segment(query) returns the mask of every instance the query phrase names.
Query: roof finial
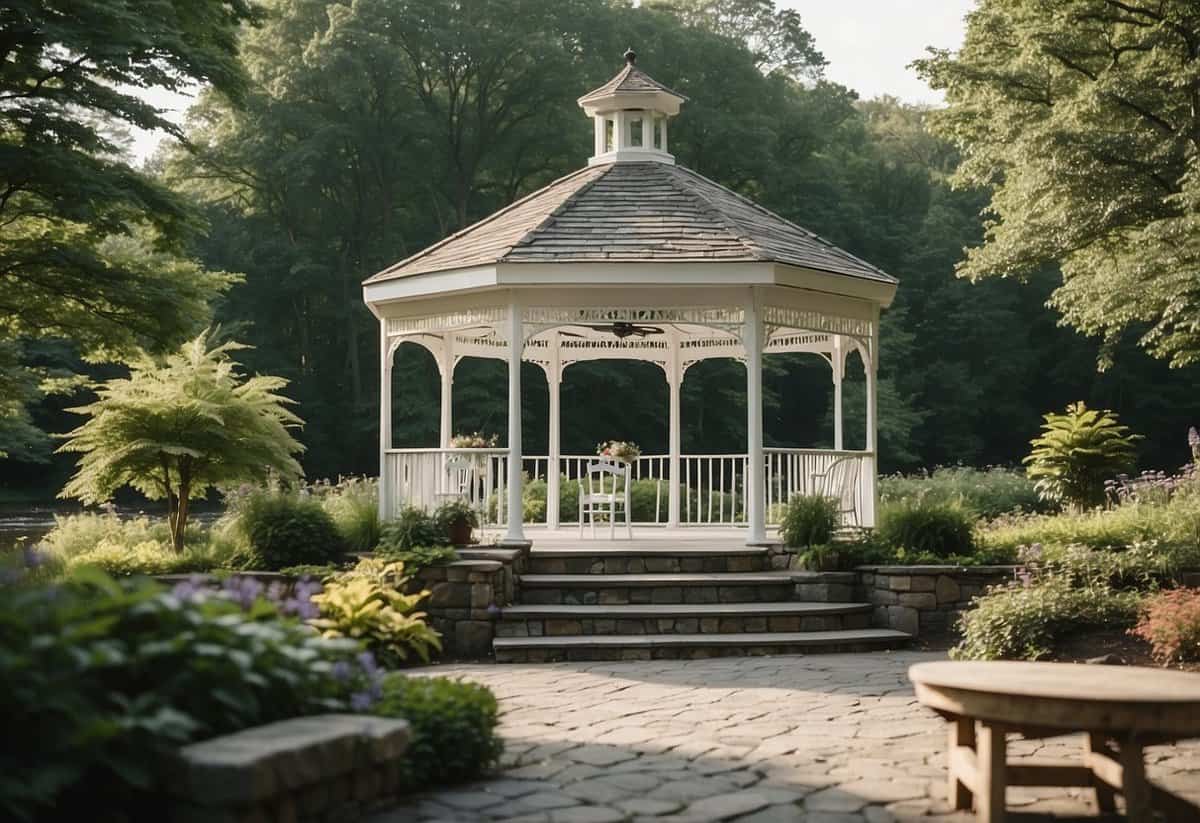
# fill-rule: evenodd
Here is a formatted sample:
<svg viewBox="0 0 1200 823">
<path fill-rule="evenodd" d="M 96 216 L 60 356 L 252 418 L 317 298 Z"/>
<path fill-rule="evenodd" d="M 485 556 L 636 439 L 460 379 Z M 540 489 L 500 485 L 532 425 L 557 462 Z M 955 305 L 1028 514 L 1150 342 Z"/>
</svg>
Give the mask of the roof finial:
<svg viewBox="0 0 1200 823">
<path fill-rule="evenodd" d="M 636 64 L 637 55 L 635 51 L 630 47 L 625 51 L 623 55 L 628 65 L 632 66 Z"/>
</svg>

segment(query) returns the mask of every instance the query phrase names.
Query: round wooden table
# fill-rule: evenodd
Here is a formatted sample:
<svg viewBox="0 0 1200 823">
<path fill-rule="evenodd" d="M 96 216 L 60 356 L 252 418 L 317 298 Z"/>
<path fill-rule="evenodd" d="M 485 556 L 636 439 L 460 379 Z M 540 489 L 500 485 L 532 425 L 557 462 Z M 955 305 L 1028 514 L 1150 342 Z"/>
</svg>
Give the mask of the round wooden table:
<svg viewBox="0 0 1200 823">
<path fill-rule="evenodd" d="M 1200 821 L 1200 807 L 1146 780 L 1143 751 L 1144 746 L 1200 737 L 1200 675 L 1154 668 L 1050 663 L 940 661 L 914 665 L 908 670 L 919 700 L 949 720 L 949 802 L 956 809 L 975 807 L 981 823 L 1000 823 L 1005 817 L 1005 790 L 1008 785 L 1094 786 L 1100 810 L 1113 811 L 1115 793 L 1124 796 L 1127 818 L 1136 823 L 1152 821 L 1154 808 L 1164 813 L 1169 821 Z M 1006 733 L 1019 733 L 1028 738 L 1048 737 L 1084 731 L 1082 761 L 1036 761 L 1006 764 Z"/>
</svg>

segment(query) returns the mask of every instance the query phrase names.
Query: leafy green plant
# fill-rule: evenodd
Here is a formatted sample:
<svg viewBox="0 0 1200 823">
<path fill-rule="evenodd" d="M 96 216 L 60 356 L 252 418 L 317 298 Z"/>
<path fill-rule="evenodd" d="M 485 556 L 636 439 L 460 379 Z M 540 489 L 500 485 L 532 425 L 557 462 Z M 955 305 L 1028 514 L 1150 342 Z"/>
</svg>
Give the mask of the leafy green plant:
<svg viewBox="0 0 1200 823">
<path fill-rule="evenodd" d="M 503 742 L 497 733 L 498 707 L 494 695 L 486 688 L 477 684 L 440 677 L 411 677 L 395 673 L 384 682 L 382 699 L 374 711 L 387 716 L 403 718 L 409 722 L 412 735 L 403 765 L 402 789 L 410 791 L 433 785 L 459 782 L 479 777 L 496 764 L 503 752 Z"/>
<path fill-rule="evenodd" d="M 1134 591 L 1117 591 L 1104 586 L 1080 588 L 1064 577 L 1048 577 L 1034 582 L 1012 584 L 995 589 L 975 600 L 974 607 L 961 615 L 958 626 L 963 640 L 949 653 L 956 659 L 979 660 L 1014 659 L 1038 659 L 1051 653 L 1056 642 L 1070 634 L 1105 628 L 1126 628 L 1133 623 L 1141 595 Z"/>
<path fill-rule="evenodd" d="M 1040 494 L 1047 499 L 1068 505 L 1077 511 L 1102 505 L 1105 498 L 1105 482 L 1131 466 L 1135 456 L 1134 443 L 1141 437 L 1130 434 L 1126 426 L 1119 424 L 1113 412 L 1088 409 L 1082 401 L 1069 405 L 1063 414 L 1050 413 L 1045 415 L 1041 435 L 1031 441 L 1032 451 L 1024 460 Z"/>
<path fill-rule="evenodd" d="M 188 526 L 186 547 L 178 552 L 173 549 L 170 525 L 166 521 L 152 519 L 146 516 L 122 518 L 114 513 L 85 513 L 56 517 L 55 525 L 43 539 L 42 546 L 67 569 L 86 565 L 99 567 L 117 576 L 208 571 L 234 564 L 237 544 L 194 523 Z"/>
<path fill-rule="evenodd" d="M 854 550 L 846 546 L 827 545 L 812 545 L 798 555 L 798 560 L 801 567 L 809 571 L 819 572 L 848 570 L 859 564 L 860 558 Z"/>
<path fill-rule="evenodd" d="M 477 513 L 467 500 L 459 498 L 446 501 L 434 511 L 433 519 L 439 531 L 452 543 L 469 543 L 471 530 L 479 526 L 479 519 Z"/>
<path fill-rule="evenodd" d="M 94 819 L 97 811 L 119 809 L 136 819 L 157 819 L 156 792 L 173 749 L 180 744 L 296 715 L 349 709 L 349 685 L 359 645 L 324 639 L 294 620 L 281 619 L 275 607 L 260 598 L 242 604 L 198 591 L 187 593 L 145 580 L 117 581 L 96 569 L 82 569 L 60 584 L 8 587 L 0 599 L 0 721 L 7 739 L 20 745 L 0 746 L 0 818 L 22 820 Z M 339 680 L 338 664 L 348 673 Z"/>
<path fill-rule="evenodd" d="M 406 595 L 403 590 L 408 581 L 401 562 L 368 558 L 360 561 L 352 570 L 338 574 L 327 580 L 323 591 L 312 598 L 320 611 L 320 617 L 309 622 L 327 638 L 348 638 L 363 642 L 387 667 L 408 660 L 411 652 L 427 663 L 431 651 L 441 651 L 440 635 L 424 622 L 425 613 L 417 611 L 418 604 L 429 595 L 428 590 Z"/>
<path fill-rule="evenodd" d="M 409 506 L 403 508 L 395 519 L 384 524 L 382 528 L 379 544 L 379 551 L 391 554 L 419 547 L 449 545 L 447 535 L 431 515 L 419 508 Z"/>
<path fill-rule="evenodd" d="M 817 546 L 829 543 L 839 523 L 840 518 L 837 503 L 834 499 L 819 495 L 794 495 L 788 503 L 780 525 L 780 534 L 787 546 L 794 548 Z"/>
<path fill-rule="evenodd" d="M 441 546 L 418 546 L 406 550 L 394 551 L 381 549 L 378 553 L 379 557 L 388 560 L 401 562 L 409 573 L 414 573 L 426 567 L 445 564 L 458 560 L 459 556 L 457 551 L 453 546 L 443 545 Z"/>
<path fill-rule="evenodd" d="M 332 519 L 317 500 L 287 490 L 268 489 L 251 492 L 238 498 L 228 516 L 234 519 L 233 529 L 244 537 L 249 556 L 242 565 L 259 569 L 274 570 L 301 564 L 324 564 L 337 561 L 345 555 L 345 544 Z"/>
<path fill-rule="evenodd" d="M 917 499 L 943 503 L 958 503 L 975 512 L 984 519 L 991 519 L 1012 512 L 1047 512 L 1057 508 L 1055 503 L 1045 500 L 1038 494 L 1035 484 L 1024 471 L 997 467 L 981 469 L 962 466 L 945 466 L 935 468 L 932 472 L 909 475 L 887 475 L 878 479 L 880 501 L 886 503 Z"/>
<path fill-rule="evenodd" d="M 881 505 L 874 537 L 882 544 L 893 549 L 901 549 L 918 554 L 942 558 L 958 555 L 972 555 L 975 548 L 974 532 L 975 520 L 974 515 L 959 504 L 917 498 L 898 501 Z"/>
<path fill-rule="evenodd" d="M 332 519 L 348 550 L 352 552 L 365 552 L 373 550 L 379 544 L 382 526 L 379 517 L 378 482 L 375 478 L 341 478 L 337 484 L 314 484 L 308 489 L 318 495 L 322 506 Z"/>
<path fill-rule="evenodd" d="M 173 549 L 183 550 L 190 500 L 203 498 L 213 489 L 227 489 L 244 482 L 265 482 L 269 476 L 291 480 L 303 474 L 295 455 L 304 450 L 288 430 L 303 423 L 287 406 L 291 401 L 277 393 L 288 384 L 280 377 L 241 375 L 231 353 L 248 347 L 234 342 L 213 345 L 208 330 L 165 358 L 142 357 L 130 364 L 130 377 L 108 380 L 97 389 L 97 401 L 70 410 L 90 419 L 68 434 L 59 452 L 79 453 L 78 470 L 59 495 L 93 503 L 107 502 L 117 490 L 130 485 L 151 500 L 166 499 Z"/>
<path fill-rule="evenodd" d="M 1142 604 L 1139 621 L 1130 633 L 1150 643 L 1154 657 L 1164 663 L 1200 660 L 1200 589 L 1182 588 L 1158 593 L 1147 598 Z"/>
</svg>

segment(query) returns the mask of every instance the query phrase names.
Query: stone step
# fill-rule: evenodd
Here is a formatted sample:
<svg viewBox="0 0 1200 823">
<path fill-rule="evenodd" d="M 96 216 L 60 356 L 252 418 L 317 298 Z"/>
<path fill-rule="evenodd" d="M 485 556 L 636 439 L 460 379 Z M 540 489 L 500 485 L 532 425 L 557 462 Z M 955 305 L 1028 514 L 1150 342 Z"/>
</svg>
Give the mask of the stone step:
<svg viewBox="0 0 1200 823">
<path fill-rule="evenodd" d="M 791 575 L 785 572 L 727 573 L 630 574 L 527 574 L 521 576 L 519 603 L 530 605 L 565 604 L 572 605 L 589 605 L 766 602 L 791 600 L 793 588 Z"/>
<path fill-rule="evenodd" d="M 709 657 L 809 653 L 859 652 L 902 647 L 912 638 L 909 634 L 889 629 L 857 629 L 836 631 L 808 632 L 622 635 L 581 635 L 554 637 L 496 638 L 493 643 L 497 662 L 504 663 L 567 660 L 631 660 L 704 658 Z"/>
<path fill-rule="evenodd" d="M 662 547 L 644 547 L 582 548 L 535 550 L 528 557 L 528 571 L 537 574 L 606 574 L 759 572 L 771 569 L 771 552 L 765 547 L 722 547 L 716 546 L 698 547 L 668 546 Z"/>
<path fill-rule="evenodd" d="M 792 579 L 795 584 L 795 596 L 797 600 L 808 602 L 831 603 L 846 603 L 865 598 L 862 592 L 856 591 L 859 576 L 854 572 L 826 572 L 792 571 Z"/>
<path fill-rule="evenodd" d="M 589 605 L 526 605 L 505 607 L 495 629 L 497 637 L 523 637 L 614 634 L 622 635 L 747 633 L 824 631 L 868 628 L 872 604 L 772 603 Z"/>
</svg>

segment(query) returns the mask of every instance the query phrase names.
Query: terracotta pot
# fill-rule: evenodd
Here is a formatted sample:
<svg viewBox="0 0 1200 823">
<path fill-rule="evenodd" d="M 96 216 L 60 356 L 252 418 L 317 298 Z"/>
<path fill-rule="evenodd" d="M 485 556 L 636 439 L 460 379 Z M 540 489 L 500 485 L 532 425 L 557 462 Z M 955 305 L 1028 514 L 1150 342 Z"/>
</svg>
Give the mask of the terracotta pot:
<svg viewBox="0 0 1200 823">
<path fill-rule="evenodd" d="M 472 535 L 473 531 L 472 527 L 468 521 L 463 519 L 453 521 L 449 526 L 448 531 L 448 536 L 452 544 L 457 546 L 468 545 L 472 542 Z"/>
</svg>

